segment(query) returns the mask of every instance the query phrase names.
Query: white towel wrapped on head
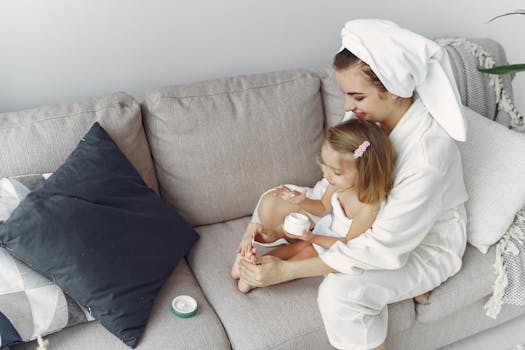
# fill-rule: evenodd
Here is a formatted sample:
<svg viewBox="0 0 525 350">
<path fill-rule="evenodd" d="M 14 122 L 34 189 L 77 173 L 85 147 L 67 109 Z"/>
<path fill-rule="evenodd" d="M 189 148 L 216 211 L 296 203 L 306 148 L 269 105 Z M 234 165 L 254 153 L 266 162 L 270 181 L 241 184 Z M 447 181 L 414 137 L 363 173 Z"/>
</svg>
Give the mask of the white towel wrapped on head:
<svg viewBox="0 0 525 350">
<path fill-rule="evenodd" d="M 375 19 L 359 19 L 347 22 L 342 30 L 342 49 L 347 49 L 370 67 L 388 91 L 393 94 L 405 98 L 413 96 L 414 91 L 416 91 L 429 112 L 445 131 L 454 139 L 460 141 L 466 141 L 466 124 L 462 114 L 460 97 L 446 50 L 436 43 L 420 35 L 403 28 L 390 21 Z"/>
</svg>

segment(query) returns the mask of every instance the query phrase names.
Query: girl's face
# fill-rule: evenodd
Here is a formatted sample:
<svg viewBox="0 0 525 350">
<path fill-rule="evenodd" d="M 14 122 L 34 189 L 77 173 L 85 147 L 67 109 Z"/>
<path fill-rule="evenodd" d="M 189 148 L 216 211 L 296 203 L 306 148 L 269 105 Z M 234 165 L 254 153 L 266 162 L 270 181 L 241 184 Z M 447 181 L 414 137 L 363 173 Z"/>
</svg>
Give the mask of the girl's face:
<svg viewBox="0 0 525 350">
<path fill-rule="evenodd" d="M 380 123 L 384 127 L 391 130 L 397 123 L 396 117 L 401 118 L 404 112 L 400 110 L 399 104 L 396 96 L 388 92 L 381 91 L 369 81 L 361 69 L 359 65 L 354 65 L 346 69 L 336 70 L 336 76 L 339 87 L 345 95 L 345 101 L 344 108 L 345 112 L 351 111 L 355 113 L 358 118 Z"/>
<path fill-rule="evenodd" d="M 325 141 L 322 148 L 321 155 L 321 165 L 323 176 L 330 184 L 338 189 L 343 190 L 354 187 L 358 177 L 357 161 L 353 158 L 353 154 L 342 153 L 335 151 L 329 143 Z"/>
</svg>

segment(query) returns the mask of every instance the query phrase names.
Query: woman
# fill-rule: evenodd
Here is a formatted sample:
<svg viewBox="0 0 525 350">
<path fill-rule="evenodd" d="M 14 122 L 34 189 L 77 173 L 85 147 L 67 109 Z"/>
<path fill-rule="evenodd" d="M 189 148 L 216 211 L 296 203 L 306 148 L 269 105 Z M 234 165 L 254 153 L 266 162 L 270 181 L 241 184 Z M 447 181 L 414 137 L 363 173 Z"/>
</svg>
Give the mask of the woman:
<svg viewBox="0 0 525 350">
<path fill-rule="evenodd" d="M 266 286 L 304 277 L 326 275 L 319 289 L 318 304 L 330 343 L 338 349 L 383 349 L 387 331 L 387 304 L 414 297 L 431 290 L 459 271 L 466 244 L 466 215 L 463 204 L 467 199 L 463 178 L 460 155 L 454 140 L 462 141 L 466 139 L 465 123 L 462 115 L 459 96 L 446 52 L 438 45 L 389 21 L 375 20 L 355 20 L 347 23 L 342 31 L 342 49 L 334 59 L 337 81 L 345 96 L 345 111 L 354 113 L 357 117 L 378 123 L 388 134 L 397 154 L 397 159 L 394 171 L 394 186 L 371 229 L 346 244 L 338 242 L 322 255 L 302 261 L 284 261 L 272 256 L 258 258 L 255 265 L 243 260 L 240 266 L 241 279 L 256 287 Z M 264 230 L 265 225 L 276 213 L 286 209 L 283 201 L 269 193 L 262 198 L 254 214 L 255 222 L 249 226 L 245 235 L 252 235 L 256 230 L 258 241 L 271 241 L 283 237 L 279 230 Z"/>
</svg>

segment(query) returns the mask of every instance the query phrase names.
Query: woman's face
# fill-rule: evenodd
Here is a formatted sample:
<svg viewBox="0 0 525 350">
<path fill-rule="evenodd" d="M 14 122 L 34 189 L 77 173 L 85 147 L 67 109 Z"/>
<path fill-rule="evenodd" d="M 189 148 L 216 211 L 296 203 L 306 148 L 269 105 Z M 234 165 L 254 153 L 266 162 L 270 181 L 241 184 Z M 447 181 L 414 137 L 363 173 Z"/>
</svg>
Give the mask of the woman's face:
<svg viewBox="0 0 525 350">
<path fill-rule="evenodd" d="M 399 106 L 396 100 L 396 96 L 388 92 L 381 91 L 367 79 L 367 77 L 361 69 L 359 65 L 354 65 L 346 69 L 336 70 L 336 76 L 339 87 L 345 95 L 345 101 L 344 108 L 345 112 L 352 111 L 358 118 L 367 120 L 373 122 L 384 123 L 388 124 L 394 116 L 398 115 Z"/>
<path fill-rule="evenodd" d="M 358 176 L 358 171 L 356 161 L 351 154 L 341 153 L 334 150 L 329 143 L 325 141 L 322 148 L 321 155 L 321 165 L 323 176 L 331 185 L 336 187 L 337 189 L 344 190 L 355 186 Z"/>
</svg>

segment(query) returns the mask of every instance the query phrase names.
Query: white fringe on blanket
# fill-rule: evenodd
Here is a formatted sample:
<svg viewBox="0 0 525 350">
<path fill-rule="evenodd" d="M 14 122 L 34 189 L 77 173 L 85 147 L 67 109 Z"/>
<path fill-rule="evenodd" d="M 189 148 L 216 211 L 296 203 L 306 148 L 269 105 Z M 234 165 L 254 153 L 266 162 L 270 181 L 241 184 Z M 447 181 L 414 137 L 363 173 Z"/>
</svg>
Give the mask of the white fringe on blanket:
<svg viewBox="0 0 525 350">
<path fill-rule="evenodd" d="M 492 318 L 496 318 L 500 311 L 506 294 L 506 290 L 509 283 L 508 274 L 507 262 L 505 258 L 505 254 L 509 253 L 517 257 L 524 248 L 525 230 L 523 229 L 525 221 L 525 208 L 522 208 L 516 215 L 516 217 L 509 229 L 500 240 L 496 247 L 496 257 L 494 265 L 497 275 L 497 277 L 493 286 L 493 295 L 485 305 L 486 315 Z M 517 305 L 523 305 L 523 300 L 507 300 L 507 303 Z M 522 285 L 517 288 L 524 288 L 525 286 Z"/>
<path fill-rule="evenodd" d="M 490 85 L 494 87 L 498 107 L 508 113 L 511 119 L 511 128 L 516 129 L 522 132 L 525 131 L 525 124 L 523 115 L 517 110 L 508 94 L 503 86 L 503 81 L 501 75 L 488 74 Z M 495 67 L 495 61 L 480 45 L 462 38 L 446 38 L 435 41 L 442 46 L 449 45 L 461 46 L 469 50 L 478 61 L 480 68 L 491 68 Z"/>
</svg>

